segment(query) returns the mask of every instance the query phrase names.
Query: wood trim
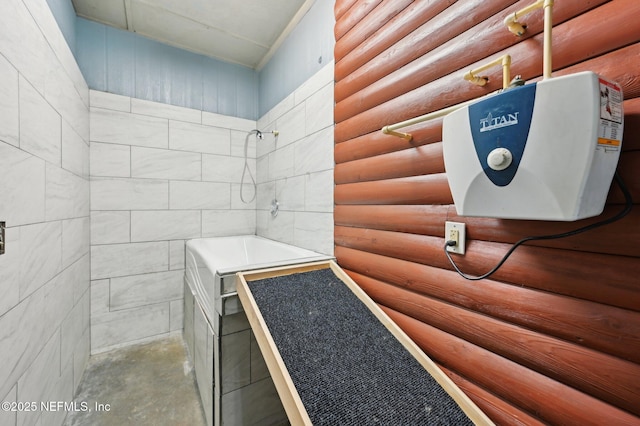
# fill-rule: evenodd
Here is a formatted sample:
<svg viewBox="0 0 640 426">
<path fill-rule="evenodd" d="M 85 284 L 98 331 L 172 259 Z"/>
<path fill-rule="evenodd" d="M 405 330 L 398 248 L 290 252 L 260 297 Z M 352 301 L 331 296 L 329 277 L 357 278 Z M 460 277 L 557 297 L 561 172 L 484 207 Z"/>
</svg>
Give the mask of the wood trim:
<svg viewBox="0 0 640 426">
<path fill-rule="evenodd" d="M 335 262 L 329 261 L 275 268 L 246 272 L 238 272 L 237 277 L 237 287 L 239 296 L 266 362 L 286 411 L 292 424 L 312 425 L 310 420 L 289 374 L 257 305 L 251 294 L 247 282 L 272 277 L 330 268 L 333 272 L 367 307 L 379 320 L 431 375 L 458 404 L 471 420 L 477 425 L 493 425 L 493 423 L 455 384 L 379 307 Z"/>
</svg>

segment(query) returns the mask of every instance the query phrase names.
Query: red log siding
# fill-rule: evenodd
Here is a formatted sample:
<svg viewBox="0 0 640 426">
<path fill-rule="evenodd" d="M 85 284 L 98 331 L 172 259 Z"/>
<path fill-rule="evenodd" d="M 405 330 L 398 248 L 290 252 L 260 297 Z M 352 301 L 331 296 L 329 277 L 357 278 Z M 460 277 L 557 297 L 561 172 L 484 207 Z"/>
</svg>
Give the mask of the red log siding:
<svg viewBox="0 0 640 426">
<path fill-rule="evenodd" d="M 520 40 L 503 28 L 502 19 L 533 0 L 406 1 L 336 0 L 335 99 L 335 254 L 340 265 L 498 425 L 558 424 L 640 424 L 640 208 L 640 28 L 640 3 L 636 0 L 557 0 L 554 7 L 553 62 L 556 77 L 589 69 L 620 83 L 624 91 L 625 124 L 623 150 L 618 168 L 636 203 L 633 211 L 621 221 L 587 233 L 560 240 L 539 241 L 520 247 L 498 272 L 488 279 L 470 282 L 456 275 L 443 253 L 445 220 L 467 223 L 467 255 L 456 258 L 461 268 L 472 275 L 489 271 L 514 242 L 525 236 L 564 232 L 617 214 L 625 199 L 614 183 L 603 215 L 572 223 L 457 217 L 452 201 L 442 155 L 442 119 L 402 129 L 414 135 L 412 142 L 380 133 L 382 127 L 496 91 L 501 83 L 500 68 L 488 72 L 490 83 L 484 88 L 471 85 L 461 78 L 462 73 L 507 52 L 513 56 L 512 74 L 520 74 L 527 80 L 539 80 L 542 68 L 542 11 L 527 15 L 528 33 Z"/>
</svg>

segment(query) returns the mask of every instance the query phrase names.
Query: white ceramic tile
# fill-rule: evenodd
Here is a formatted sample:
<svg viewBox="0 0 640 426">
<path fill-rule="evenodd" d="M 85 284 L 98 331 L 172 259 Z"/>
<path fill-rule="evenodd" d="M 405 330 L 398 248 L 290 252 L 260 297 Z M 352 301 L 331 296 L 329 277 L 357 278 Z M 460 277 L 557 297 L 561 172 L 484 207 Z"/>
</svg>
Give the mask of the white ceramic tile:
<svg viewBox="0 0 640 426">
<path fill-rule="evenodd" d="M 230 155 L 231 135 L 230 130 L 222 128 L 171 120 L 169 122 L 169 148 L 173 150 L 179 150 L 206 153 L 224 155 Z"/>
<path fill-rule="evenodd" d="M 66 274 L 63 272 L 31 295 L 14 308 L 0 317 L 0 360 L 0 394 L 5 394 L 9 391 L 40 352 L 44 342 L 48 341 L 72 307 L 73 297 L 73 288 L 66 283 Z M 29 330 L 29 338 L 25 338 L 25 330 Z"/>
<path fill-rule="evenodd" d="M 53 60 L 53 54 L 43 36 L 23 2 L 18 1 L 3 2 L 3 9 L 0 15 L 0 26 L 3 30 L 3 35 L 0 39 L 0 51 L 7 60 L 39 90 L 43 93 L 45 84 L 45 77 L 48 70 L 46 66 L 49 60 Z"/>
<path fill-rule="evenodd" d="M 271 207 L 272 200 L 276 199 L 276 182 L 274 181 L 264 183 L 258 185 L 257 206 L 257 210 L 264 210 L 269 211 Z"/>
<path fill-rule="evenodd" d="M 296 176 L 276 181 L 276 198 L 279 203 L 279 209 L 289 211 L 304 210 L 305 194 L 305 176 Z"/>
<path fill-rule="evenodd" d="M 22 253 L 20 241 L 20 227 L 6 228 L 5 235 L 6 252 L 0 258 L 0 316 L 19 303 L 20 273 L 21 259 Z"/>
<path fill-rule="evenodd" d="M 7 223 L 7 226 L 16 226 L 24 224 L 44 221 L 45 215 L 45 162 L 41 159 L 0 141 L 0 158 L 2 158 L 2 166 L 0 170 L 0 201 L 0 218 Z"/>
<path fill-rule="evenodd" d="M 305 104 L 304 103 L 295 107 L 276 120 L 276 124 L 277 128 L 280 133 L 278 137 L 277 146 L 279 148 L 285 146 L 303 138 L 306 134 L 305 128 L 306 116 Z"/>
<path fill-rule="evenodd" d="M 334 123 L 333 84 L 328 84 L 305 101 L 306 115 L 306 134 L 311 134 L 328 127 L 331 127 Z"/>
<path fill-rule="evenodd" d="M 48 222 L 25 226 L 20 229 L 20 245 L 21 253 L 20 258 L 21 262 L 20 267 L 20 298 L 23 299 L 46 283 L 62 270 L 62 246 L 61 242 L 62 232 L 61 222 Z"/>
<path fill-rule="evenodd" d="M 80 340 L 85 330 L 89 324 L 89 319 L 87 318 L 85 323 L 83 312 L 84 307 L 80 304 L 76 304 L 71 311 L 63 321 L 60 330 L 61 339 L 60 356 L 63 362 L 72 359 L 77 344 Z"/>
<path fill-rule="evenodd" d="M 256 224 L 255 220 L 256 216 L 254 211 L 232 210 L 202 210 L 202 237 L 224 236 L 250 234 L 255 234 Z"/>
<path fill-rule="evenodd" d="M 53 164 L 61 165 L 61 120 L 59 115 L 43 97 L 33 87 L 30 83 L 21 76 L 20 81 L 20 148 L 29 152 Z"/>
<path fill-rule="evenodd" d="M 148 178 L 190 180 L 201 180 L 201 154 L 197 153 L 137 147 L 131 147 L 131 173 L 132 177 L 143 178 Z"/>
<path fill-rule="evenodd" d="M 216 182 L 239 183 L 241 179 L 244 166 L 244 158 L 236 157 L 221 156 L 217 155 L 203 154 L 202 157 L 202 181 Z M 249 168 L 255 178 L 255 160 L 249 159 Z"/>
<path fill-rule="evenodd" d="M 221 405 L 222 424 L 287 424 L 287 417 L 272 380 L 265 379 L 223 395 Z"/>
<path fill-rule="evenodd" d="M 168 148 L 168 120 L 166 119 L 115 111 L 92 107 L 90 110 L 90 123 L 91 133 L 90 140 L 94 142 L 100 142 L 140 146 L 162 148 Z"/>
<path fill-rule="evenodd" d="M 15 425 L 17 422 L 17 411 L 5 410 L 0 410 L 0 424 L 7 425 Z M 7 402 L 13 404 L 18 402 L 17 397 L 17 384 L 9 392 L 9 393 L 2 398 L 2 402 Z"/>
<path fill-rule="evenodd" d="M 170 241 L 170 270 L 185 270 L 185 241 L 179 240 Z"/>
<path fill-rule="evenodd" d="M 72 401 L 75 389 L 73 387 L 73 364 L 72 360 L 68 360 L 62 364 L 62 370 L 57 380 L 55 380 L 51 389 L 44 397 L 44 401 Z M 61 424 L 64 422 L 67 412 L 64 410 L 54 410 L 48 411 L 44 410 L 41 412 L 36 426 L 51 425 L 56 425 Z"/>
<path fill-rule="evenodd" d="M 168 271 L 155 273 L 136 275 L 111 279 L 110 290 L 110 310 L 113 311 L 138 307 L 182 298 L 184 271 Z"/>
<path fill-rule="evenodd" d="M 91 245 L 121 243 L 126 243 L 130 242 L 130 211 L 91 211 Z"/>
<path fill-rule="evenodd" d="M 127 276 L 128 275 L 167 271 L 168 267 L 169 251 L 168 242 L 151 242 L 147 243 L 118 244 L 94 246 L 91 247 L 91 279 L 93 280 L 105 278 Z"/>
<path fill-rule="evenodd" d="M 90 252 L 88 252 L 62 272 L 63 274 L 68 277 L 68 285 L 73 286 L 73 302 L 76 303 L 88 292 L 90 285 Z"/>
<path fill-rule="evenodd" d="M 67 122 L 62 122 L 62 167 L 67 170 L 83 178 L 88 178 L 89 174 L 89 146 Z"/>
<path fill-rule="evenodd" d="M 60 376 L 61 371 L 60 366 L 61 362 L 60 353 L 60 333 L 56 332 L 50 340 L 43 346 L 42 350 L 18 381 L 18 401 L 48 401 L 47 397 L 52 391 L 56 382 Z M 41 410 L 29 411 L 25 410 L 18 413 L 18 424 L 34 424 Z"/>
<path fill-rule="evenodd" d="M 46 174 L 47 178 L 46 185 L 45 212 L 45 216 L 47 220 L 54 220 L 85 216 L 89 216 L 89 181 L 65 170 L 47 163 L 46 166 Z"/>
<path fill-rule="evenodd" d="M 256 153 L 257 145 L 263 143 L 264 140 L 269 141 L 269 139 L 275 139 L 272 135 L 266 134 L 265 139 L 259 140 L 253 135 L 250 136 L 248 132 L 232 130 L 231 133 L 231 155 L 237 157 L 244 157 L 244 149 L 245 143 L 248 137 L 247 152 L 249 158 L 256 158 Z"/>
<path fill-rule="evenodd" d="M 221 387 L 221 392 L 224 394 L 248 385 L 251 381 L 250 338 L 250 330 L 244 331 L 226 335 L 221 338 L 221 344 L 222 348 L 220 361 L 222 374 Z"/>
<path fill-rule="evenodd" d="M 76 345 L 73 356 L 73 389 L 77 389 L 80 384 L 89 359 L 90 351 L 90 333 L 89 328 L 87 328 Z"/>
<path fill-rule="evenodd" d="M 91 206 L 92 210 L 119 210 L 168 209 L 168 182 L 159 180 L 141 179 L 103 178 L 91 178 Z"/>
<path fill-rule="evenodd" d="M 231 209 L 238 210 L 255 210 L 257 203 L 257 196 L 253 197 L 254 192 L 255 188 L 249 181 L 243 185 L 239 184 L 231 184 Z M 240 191 L 244 191 L 242 193 L 243 198 L 240 197 Z"/>
<path fill-rule="evenodd" d="M 95 142 L 91 142 L 90 147 L 90 170 L 91 176 L 126 177 L 131 177 L 131 147 L 127 145 L 108 144 Z"/>
<path fill-rule="evenodd" d="M 256 161 L 256 180 L 258 184 L 263 183 L 269 181 L 269 161 L 270 155 L 266 155 L 259 157 Z"/>
<path fill-rule="evenodd" d="M 102 279 L 100 280 L 95 280 L 90 282 L 91 291 L 90 292 L 90 316 L 92 320 L 109 313 L 110 294 L 109 293 L 110 279 Z"/>
<path fill-rule="evenodd" d="M 328 96 L 333 103 L 333 92 L 334 70 L 334 62 L 332 61 L 325 66 L 296 89 L 294 93 L 295 103 L 298 104 L 314 95 L 315 93 L 329 85 L 330 85 L 332 91 Z"/>
<path fill-rule="evenodd" d="M 269 211 L 257 211 L 258 231 L 258 235 L 278 241 L 290 244 L 294 244 L 294 226 L 295 212 L 281 211 L 276 218 L 272 217 Z"/>
<path fill-rule="evenodd" d="M 170 302 L 170 331 L 178 331 L 183 329 L 184 325 L 184 306 L 182 300 L 174 300 Z"/>
<path fill-rule="evenodd" d="M 160 335 L 169 331 L 169 302 L 113 312 L 100 316 L 92 320 L 91 331 L 91 348 L 93 354 L 105 349 L 116 345 L 120 345 L 156 335 Z"/>
<path fill-rule="evenodd" d="M 132 113 L 188 122 L 195 123 L 202 123 L 201 110 L 192 109 L 144 100 L 135 98 L 131 98 L 131 111 Z"/>
<path fill-rule="evenodd" d="M 0 86 L 0 140 L 15 146 L 19 146 L 19 105 L 18 74 L 17 70 L 0 54 L 0 81 L 4 82 Z"/>
<path fill-rule="evenodd" d="M 259 119 L 258 124 L 261 128 L 265 127 L 274 122 L 280 117 L 284 115 L 288 112 L 294 108 L 295 104 L 294 94 L 292 93 L 285 98 L 281 101 L 262 117 Z"/>
<path fill-rule="evenodd" d="M 259 141 L 260 142 L 256 141 L 254 137 L 250 136 L 249 142 L 250 140 L 249 146 L 256 145 L 256 157 L 262 157 L 276 150 L 278 146 L 282 146 L 283 145 L 278 143 L 280 137 L 279 135 L 276 137 L 272 136 L 266 137 Z M 244 157 L 244 154 L 241 155 Z"/>
<path fill-rule="evenodd" d="M 251 382 L 254 383 L 260 380 L 270 377 L 269 371 L 256 339 L 254 334 L 255 333 L 251 332 L 251 348 L 250 346 L 251 354 Z"/>
<path fill-rule="evenodd" d="M 293 243 L 294 245 L 326 254 L 333 255 L 333 213 L 321 213 L 295 212 L 295 237 Z"/>
<path fill-rule="evenodd" d="M 90 90 L 90 106 L 93 107 L 125 112 L 131 112 L 131 99 L 130 97 L 94 90 Z"/>
<path fill-rule="evenodd" d="M 292 144 L 279 149 L 270 154 L 269 155 L 269 180 L 283 179 L 294 175 L 295 171 L 294 150 L 296 146 Z"/>
<path fill-rule="evenodd" d="M 311 173 L 305 176 L 306 180 L 305 202 L 305 206 L 304 210 L 316 212 L 333 212 L 334 208 L 334 175 L 333 170 L 328 170 L 323 172 Z"/>
<path fill-rule="evenodd" d="M 224 115 L 203 111 L 202 114 L 202 124 L 216 127 L 225 128 L 247 132 L 256 128 L 256 121 L 242 118 Z"/>
<path fill-rule="evenodd" d="M 171 209 L 229 209 L 231 196 L 230 193 L 231 189 L 230 184 L 226 183 L 206 182 L 180 181 L 171 181 L 169 184 L 170 193 L 169 197 Z"/>
<path fill-rule="evenodd" d="M 311 135 L 296 143 L 294 148 L 295 164 L 294 174 L 299 175 L 315 172 L 328 170 L 334 168 L 334 156 L 333 127 L 329 127 Z"/>
<path fill-rule="evenodd" d="M 168 210 L 164 211 L 131 211 L 131 242 L 154 241 L 184 239 L 188 239 L 200 237 L 200 230 L 201 216 L 200 211 L 190 210 Z"/>
<path fill-rule="evenodd" d="M 89 252 L 90 236 L 90 224 L 89 217 L 80 217 L 82 218 L 71 219 L 62 221 L 62 267 L 65 268 L 73 263 L 81 257 Z"/>
<path fill-rule="evenodd" d="M 69 77 L 65 69 L 57 62 L 48 65 L 50 69 L 46 76 L 44 97 L 57 112 L 61 116 L 62 120 L 68 122 L 74 130 L 86 140 L 88 140 L 89 134 L 89 128 L 88 105 L 84 102 L 83 97 L 88 97 L 88 90 L 85 83 L 83 90 L 87 92 L 84 96 L 80 95 L 76 87 Z"/>
</svg>

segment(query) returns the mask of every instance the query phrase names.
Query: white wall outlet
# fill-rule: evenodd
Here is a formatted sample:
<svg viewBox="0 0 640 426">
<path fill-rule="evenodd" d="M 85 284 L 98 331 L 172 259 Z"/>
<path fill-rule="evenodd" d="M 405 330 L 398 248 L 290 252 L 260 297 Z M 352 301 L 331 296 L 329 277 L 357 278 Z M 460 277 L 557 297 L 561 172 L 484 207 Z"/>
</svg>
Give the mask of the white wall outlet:
<svg viewBox="0 0 640 426">
<path fill-rule="evenodd" d="M 465 223 L 445 221 L 445 241 L 456 241 L 456 245 L 447 246 L 447 251 L 459 254 L 465 254 L 466 228 Z"/>
</svg>

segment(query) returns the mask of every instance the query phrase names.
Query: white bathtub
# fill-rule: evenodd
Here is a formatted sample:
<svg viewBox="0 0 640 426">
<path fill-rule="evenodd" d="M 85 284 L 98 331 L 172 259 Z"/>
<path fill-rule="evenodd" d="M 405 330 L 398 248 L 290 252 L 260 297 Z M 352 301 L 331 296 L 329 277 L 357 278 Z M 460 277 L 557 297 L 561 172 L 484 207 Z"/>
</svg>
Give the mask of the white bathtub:
<svg viewBox="0 0 640 426">
<path fill-rule="evenodd" d="M 206 419 L 208 426 L 256 424 L 286 424 L 286 415 L 257 345 L 251 343 L 251 330 L 236 293 L 235 282 L 235 272 L 332 259 L 334 257 L 252 235 L 242 236 L 208 238 L 189 240 L 186 245 L 186 259 L 184 305 L 184 335 L 194 367 Z"/>
<path fill-rule="evenodd" d="M 186 247 L 186 278 L 194 295 L 211 324 L 215 323 L 215 316 L 233 314 L 241 310 L 235 289 L 235 274 L 240 271 L 246 271 L 275 266 L 289 265 L 331 259 L 332 257 L 302 248 L 252 235 L 194 239 L 187 242 Z M 217 310 L 217 315 L 212 311 Z"/>
</svg>

